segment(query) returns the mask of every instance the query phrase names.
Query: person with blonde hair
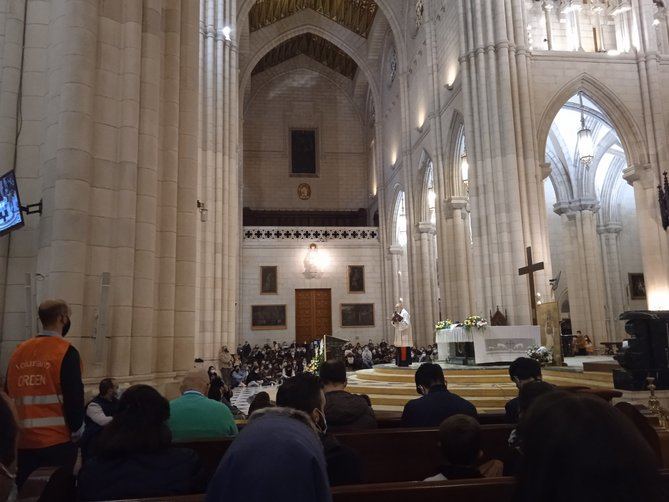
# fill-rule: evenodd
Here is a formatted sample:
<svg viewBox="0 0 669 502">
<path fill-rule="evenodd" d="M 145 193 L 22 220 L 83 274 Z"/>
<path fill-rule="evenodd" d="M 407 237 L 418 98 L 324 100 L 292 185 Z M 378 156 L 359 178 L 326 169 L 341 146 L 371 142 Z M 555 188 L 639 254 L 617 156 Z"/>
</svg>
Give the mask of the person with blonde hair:
<svg viewBox="0 0 669 502">
<path fill-rule="evenodd" d="M 209 374 L 203 370 L 195 370 L 185 375 L 181 387 L 182 396 L 170 402 L 170 417 L 168 423 L 174 441 L 187 441 L 197 439 L 212 439 L 236 435 L 238 430 L 230 410 L 224 403 L 207 398 L 210 382 Z"/>
</svg>

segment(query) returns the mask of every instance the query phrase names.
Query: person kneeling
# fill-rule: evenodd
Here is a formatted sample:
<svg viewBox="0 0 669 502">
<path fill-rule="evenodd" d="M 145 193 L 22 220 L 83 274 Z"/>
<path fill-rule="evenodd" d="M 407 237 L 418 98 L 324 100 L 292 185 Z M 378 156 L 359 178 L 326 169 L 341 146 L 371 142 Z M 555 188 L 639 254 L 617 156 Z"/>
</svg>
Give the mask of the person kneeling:
<svg viewBox="0 0 669 502">
<path fill-rule="evenodd" d="M 483 455 L 481 448 L 481 429 L 479 423 L 470 416 L 459 414 L 450 417 L 442 422 L 439 429 L 439 444 L 442 454 L 443 464 L 439 473 L 423 481 L 437 481 L 463 479 L 472 479 L 484 477 L 478 466 L 479 462 Z"/>
</svg>

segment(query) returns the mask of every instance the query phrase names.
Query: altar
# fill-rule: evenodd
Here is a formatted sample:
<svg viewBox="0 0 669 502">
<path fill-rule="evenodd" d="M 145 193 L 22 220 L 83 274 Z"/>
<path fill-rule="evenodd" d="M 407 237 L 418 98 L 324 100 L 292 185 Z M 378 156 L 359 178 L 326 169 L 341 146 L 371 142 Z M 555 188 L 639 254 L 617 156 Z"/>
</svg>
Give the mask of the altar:
<svg viewBox="0 0 669 502">
<path fill-rule="evenodd" d="M 438 347 L 439 360 L 447 362 L 463 362 L 473 358 L 474 364 L 509 363 L 520 357 L 526 356 L 527 350 L 533 346 L 541 346 L 540 328 L 536 326 L 488 326 L 481 330 L 474 328 L 468 330 L 460 326 L 440 330 L 436 331 L 436 340 Z"/>
</svg>

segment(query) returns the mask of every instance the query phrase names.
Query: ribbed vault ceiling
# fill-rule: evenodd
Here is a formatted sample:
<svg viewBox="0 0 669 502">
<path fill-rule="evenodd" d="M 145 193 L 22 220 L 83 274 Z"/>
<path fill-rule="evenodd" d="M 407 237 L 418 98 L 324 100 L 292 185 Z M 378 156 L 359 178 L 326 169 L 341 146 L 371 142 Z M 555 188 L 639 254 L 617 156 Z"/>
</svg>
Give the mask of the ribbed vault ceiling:
<svg viewBox="0 0 669 502">
<path fill-rule="evenodd" d="M 311 9 L 328 18 L 342 25 L 361 36 L 367 38 L 378 9 L 377 4 L 372 0 L 258 0 L 251 9 L 249 13 L 249 24 L 251 32 L 258 30 L 277 22 L 302 10 Z"/>
<path fill-rule="evenodd" d="M 271 50 L 261 59 L 253 70 L 253 74 L 259 73 L 301 54 L 305 55 L 350 79 L 354 78 L 358 67 L 353 59 L 335 45 L 319 36 L 310 33 L 306 33 L 290 39 Z"/>
</svg>

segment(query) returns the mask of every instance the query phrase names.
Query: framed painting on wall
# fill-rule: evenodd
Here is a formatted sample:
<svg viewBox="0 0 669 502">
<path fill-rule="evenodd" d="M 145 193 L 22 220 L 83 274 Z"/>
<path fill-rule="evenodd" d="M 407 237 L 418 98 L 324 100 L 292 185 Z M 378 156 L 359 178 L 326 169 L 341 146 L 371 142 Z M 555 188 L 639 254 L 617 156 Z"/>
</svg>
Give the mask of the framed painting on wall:
<svg viewBox="0 0 669 502">
<path fill-rule="evenodd" d="M 365 267 L 361 265 L 348 265 L 348 293 L 365 293 L 365 276 L 364 271 Z"/>
<path fill-rule="evenodd" d="M 341 327 L 371 327 L 375 326 L 374 313 L 374 303 L 362 304 L 354 304 L 341 304 L 340 308 L 341 312 Z"/>
<path fill-rule="evenodd" d="M 261 294 L 278 294 L 278 266 L 260 266 L 260 272 Z"/>
<path fill-rule="evenodd" d="M 644 274 L 642 273 L 628 273 L 629 285 L 630 299 L 635 300 L 643 300 L 647 299 Z"/>
<path fill-rule="evenodd" d="M 252 330 L 271 330 L 286 329 L 287 325 L 286 320 L 286 305 L 252 305 L 251 326 Z"/>
<path fill-rule="evenodd" d="M 317 137 L 317 131 L 314 129 L 290 129 L 290 174 L 293 176 L 310 176 L 314 177 L 318 176 Z"/>
</svg>

